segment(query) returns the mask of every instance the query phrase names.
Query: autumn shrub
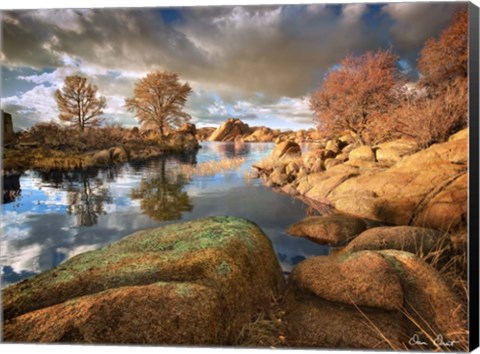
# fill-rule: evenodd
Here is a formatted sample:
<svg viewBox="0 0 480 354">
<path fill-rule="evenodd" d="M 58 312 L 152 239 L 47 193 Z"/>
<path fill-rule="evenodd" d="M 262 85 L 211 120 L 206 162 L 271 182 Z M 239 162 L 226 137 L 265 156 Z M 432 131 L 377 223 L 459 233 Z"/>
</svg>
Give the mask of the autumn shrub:
<svg viewBox="0 0 480 354">
<path fill-rule="evenodd" d="M 394 111 L 389 118 L 390 120 L 386 125 L 391 126 L 392 137 L 398 138 L 403 137 L 411 138 L 417 141 L 420 145 L 425 147 L 434 143 L 446 141 L 450 135 L 466 127 L 468 119 L 468 111 L 467 107 L 468 99 L 468 89 L 466 80 L 458 79 L 441 94 L 431 98 L 425 97 L 415 100 L 407 102 Z"/>
<path fill-rule="evenodd" d="M 75 141 L 77 141 L 76 137 L 77 133 L 71 129 L 66 128 L 56 123 L 52 122 L 46 123 L 40 123 L 35 125 L 27 132 L 23 138 L 29 139 L 30 136 L 43 148 L 57 149 L 62 150 L 60 149 L 71 148 Z"/>
</svg>

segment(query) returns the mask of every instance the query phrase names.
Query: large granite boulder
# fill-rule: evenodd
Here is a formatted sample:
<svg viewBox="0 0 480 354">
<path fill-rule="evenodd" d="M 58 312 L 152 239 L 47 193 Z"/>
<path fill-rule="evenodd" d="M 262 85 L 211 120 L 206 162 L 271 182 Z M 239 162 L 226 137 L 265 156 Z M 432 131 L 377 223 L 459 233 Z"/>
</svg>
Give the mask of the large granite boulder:
<svg viewBox="0 0 480 354">
<path fill-rule="evenodd" d="M 302 151 L 298 143 L 291 141 L 285 141 L 277 144 L 276 145 L 273 150 L 271 155 L 273 159 L 279 159 L 285 156 L 301 156 Z"/>
<path fill-rule="evenodd" d="M 346 174 L 344 179 L 339 178 L 339 183 L 331 184 L 326 188 L 320 185 L 314 186 L 321 191 L 328 191 L 328 193 L 313 193 L 312 189 L 308 190 L 308 197 L 315 199 L 320 198 L 328 198 L 328 202 L 339 211 L 367 218 L 398 225 L 411 225 L 446 230 L 465 228 L 467 211 L 467 179 L 468 140 L 464 137 L 443 143 L 433 145 L 429 148 L 403 158 L 390 168 L 380 169 L 376 168 L 359 171 L 357 176 Z M 329 179 L 325 179 L 321 184 L 327 183 Z M 336 166 L 328 171 L 335 170 Z"/>
<path fill-rule="evenodd" d="M 455 293 L 436 270 L 411 253 L 388 250 L 386 251 L 362 251 L 338 255 L 313 257 L 299 264 L 290 275 L 285 301 L 287 328 L 287 336 L 290 345 L 308 347 L 339 348 L 357 348 L 401 350 L 406 348 L 417 349 L 436 349 L 435 339 L 441 334 L 445 342 L 454 341 L 453 351 L 460 349 L 467 339 L 465 335 L 467 327 L 465 309 Z M 425 347 L 420 348 L 410 341 L 415 334 L 426 343 Z"/>
<path fill-rule="evenodd" d="M 210 141 L 233 142 L 238 135 L 242 136 L 251 133 L 251 128 L 245 123 L 238 119 L 228 119 L 219 127 L 212 133 L 208 139 Z"/>
<path fill-rule="evenodd" d="M 305 218 L 299 222 L 290 226 L 287 231 L 290 235 L 307 238 L 314 242 L 324 245 L 339 246 L 346 243 L 364 231 L 367 227 L 366 222 L 362 219 L 346 215 L 333 214 L 335 215 L 319 216 L 310 216 Z"/>
<path fill-rule="evenodd" d="M 392 165 L 400 161 L 404 157 L 413 154 L 419 150 L 419 145 L 415 141 L 406 139 L 399 139 L 379 144 L 375 147 L 376 153 L 376 158 L 378 162 L 387 165 Z"/>
<path fill-rule="evenodd" d="M 402 307 L 404 301 L 400 279 L 395 271 L 383 257 L 373 252 L 364 251 L 347 257 L 322 256 L 311 258 L 299 264 L 290 275 L 286 299 L 286 308 L 289 344 L 296 346 L 330 348 L 390 348 L 384 337 L 396 348 L 400 349 L 405 329 L 400 312 L 396 310 Z M 382 328 L 380 332 L 375 328 Z"/>
<path fill-rule="evenodd" d="M 196 136 L 197 140 L 202 141 L 208 140 L 208 139 L 211 135 L 216 129 L 217 128 L 209 127 L 204 127 L 200 128 L 197 128 L 196 131 Z"/>
<path fill-rule="evenodd" d="M 253 132 L 252 133 L 244 138 L 244 142 L 273 142 L 276 137 L 275 132 L 271 129 L 267 127 L 254 127 L 252 128 Z"/>
<path fill-rule="evenodd" d="M 389 249 L 405 251 L 421 256 L 434 252 L 450 253 L 452 245 L 449 235 L 443 232 L 427 228 L 408 226 L 396 226 L 392 227 L 377 227 L 364 231 L 345 247 L 344 252 L 351 252 L 363 250 L 385 250 Z"/>
<path fill-rule="evenodd" d="M 260 310 L 269 306 L 272 295 L 278 297 L 284 285 L 284 278 L 269 239 L 256 225 L 244 219 L 232 217 L 210 217 L 136 233 L 98 250 L 81 254 L 45 273 L 6 288 L 3 292 L 4 326 L 3 330 L 4 340 L 10 342 L 57 342 L 155 344 L 225 345 L 232 344 L 243 326 Z"/>
</svg>

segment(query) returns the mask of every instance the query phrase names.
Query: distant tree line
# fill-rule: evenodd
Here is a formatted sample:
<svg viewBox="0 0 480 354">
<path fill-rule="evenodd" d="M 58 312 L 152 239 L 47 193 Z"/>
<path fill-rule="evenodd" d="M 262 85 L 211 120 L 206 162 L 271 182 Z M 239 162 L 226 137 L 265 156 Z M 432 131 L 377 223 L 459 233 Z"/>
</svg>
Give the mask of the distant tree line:
<svg viewBox="0 0 480 354">
<path fill-rule="evenodd" d="M 320 89 L 311 95 L 310 107 L 314 111 L 319 130 L 324 137 L 331 138 L 348 131 L 356 137 L 359 143 L 376 143 L 392 139 L 405 137 L 414 139 L 425 146 L 446 140 L 451 134 L 467 126 L 468 112 L 468 10 L 457 12 L 452 22 L 437 39 L 430 39 L 426 41 L 418 59 L 419 81 L 410 85 L 398 66 L 398 57 L 389 50 L 380 50 L 376 52 L 368 52 L 357 57 L 349 55 L 341 61 L 340 65 L 328 73 Z"/>
</svg>

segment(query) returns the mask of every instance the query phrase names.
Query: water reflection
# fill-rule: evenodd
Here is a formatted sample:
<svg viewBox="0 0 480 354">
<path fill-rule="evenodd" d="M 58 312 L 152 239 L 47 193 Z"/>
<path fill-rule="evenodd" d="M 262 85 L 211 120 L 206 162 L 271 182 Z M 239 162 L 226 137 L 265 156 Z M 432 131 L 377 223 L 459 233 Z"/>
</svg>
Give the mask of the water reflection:
<svg viewBox="0 0 480 354">
<path fill-rule="evenodd" d="M 20 186 L 20 175 L 16 174 L 14 175 L 4 176 L 2 177 L 3 181 L 3 202 L 4 204 L 14 202 L 18 196 L 20 196 L 21 191 Z"/>
<path fill-rule="evenodd" d="M 163 158 L 151 164 L 151 167 L 157 172 L 152 176 L 142 178 L 139 188 L 132 189 L 131 194 L 131 198 L 135 200 L 140 200 L 140 207 L 143 212 L 154 220 L 160 222 L 165 221 L 178 220 L 182 217 L 182 213 L 191 211 L 193 206 L 189 196 L 183 189 L 189 180 L 182 175 L 175 173 L 175 169 L 166 170 L 167 161 Z"/>
<path fill-rule="evenodd" d="M 229 215 L 243 217 L 257 223 L 271 240 L 283 269 L 288 272 L 298 262 L 313 255 L 326 254 L 328 249 L 306 240 L 287 236 L 286 231 L 288 226 L 304 217 L 308 207 L 287 195 L 276 193 L 256 182 L 245 183 L 244 174 L 254 162 L 260 160 L 271 153 L 274 144 L 254 144 L 214 143 L 204 142 L 198 153 L 163 157 L 145 161 L 129 163 L 111 168 L 90 169 L 85 171 L 54 172 L 48 173 L 29 171 L 4 185 L 17 193 L 15 203 L 4 204 L 1 217 L 0 259 L 3 286 L 32 276 L 53 267 L 77 254 L 96 249 L 138 231 L 156 227 L 181 220 L 185 221 L 215 215 Z M 245 162 L 238 168 L 205 175 L 192 174 L 187 178 L 180 173 L 182 164 L 194 165 L 224 160 L 228 158 L 242 158 Z"/>
<path fill-rule="evenodd" d="M 67 213 L 75 217 L 76 222 L 76 226 L 92 226 L 98 223 L 98 216 L 106 214 L 104 204 L 112 202 L 112 197 L 107 186 L 108 183 L 114 181 L 119 172 L 118 167 L 113 167 L 104 169 L 92 168 L 85 170 L 63 171 L 40 172 L 41 181 L 41 185 L 52 187 L 56 189 L 61 189 L 67 191 Z"/>
<path fill-rule="evenodd" d="M 224 158 L 229 158 L 245 156 L 250 154 L 252 144 L 246 143 L 237 142 L 233 143 L 218 143 L 208 147 L 213 150 L 219 157 Z"/>
<path fill-rule="evenodd" d="M 83 175 L 82 174 L 80 183 L 69 186 L 67 198 L 68 204 L 68 214 L 76 216 L 76 226 L 91 226 L 97 224 L 99 215 L 107 214 L 104 208 L 104 202 L 111 202 L 111 197 L 107 188 L 106 188 L 101 180 L 97 179 L 90 180 L 87 176 Z"/>
</svg>

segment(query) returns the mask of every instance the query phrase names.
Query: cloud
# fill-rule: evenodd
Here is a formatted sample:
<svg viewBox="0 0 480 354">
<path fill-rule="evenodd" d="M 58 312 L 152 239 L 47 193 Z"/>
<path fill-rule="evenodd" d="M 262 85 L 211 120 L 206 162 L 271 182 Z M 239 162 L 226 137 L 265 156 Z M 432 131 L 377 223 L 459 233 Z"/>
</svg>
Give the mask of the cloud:
<svg viewBox="0 0 480 354">
<path fill-rule="evenodd" d="M 367 9 L 366 5 L 348 4 L 342 7 L 317 5 L 228 7 L 202 7 L 181 9 L 181 22 L 170 24 L 165 23 L 159 11 L 154 9 L 126 9 L 58 10 L 8 11 L 4 23 L 4 40 L 6 44 L 3 50 L 7 65 L 21 65 L 39 68 L 65 66 L 65 58 L 76 59 L 111 70 L 126 71 L 147 71 L 153 69 L 165 69 L 178 72 L 183 78 L 212 85 L 226 85 L 248 92 L 262 92 L 279 96 L 296 96 L 305 94 L 314 84 L 319 75 L 312 74 L 324 72 L 350 50 L 361 50 L 370 48 L 373 44 L 361 19 Z"/>
<path fill-rule="evenodd" d="M 387 14 L 392 18 L 393 22 L 389 28 L 389 32 L 392 36 L 394 45 L 402 54 L 406 54 L 414 52 L 421 48 L 426 40 L 432 37 L 438 36 L 441 31 L 448 26 L 455 12 L 466 6 L 465 3 L 403 3 L 392 3 L 388 4 L 383 7 L 383 12 Z"/>
<path fill-rule="evenodd" d="M 435 35 L 448 24 L 454 11 L 463 4 L 433 3 L 392 3 L 385 5 L 349 4 L 341 5 L 318 4 L 306 5 L 287 5 L 196 7 L 171 9 L 175 14 L 175 21 L 169 21 L 159 9 L 118 9 L 5 11 L 2 21 L 4 44 L 2 54 L 6 68 L 37 68 L 33 74 L 18 75 L 17 81 L 38 85 L 20 92 L 8 88 L 9 96 L 2 99 L 3 106 L 21 113 L 20 124 L 54 118 L 57 114 L 52 94 L 55 87 L 59 87 L 67 74 L 82 73 L 98 86 L 101 94 L 107 97 L 106 120 L 132 125 L 137 121 L 123 109 L 122 100 L 131 95 L 135 81 L 153 69 L 175 71 L 195 89 L 188 102 L 187 110 L 198 123 L 215 125 L 222 119 L 234 116 L 256 121 L 268 117 L 303 122 L 308 122 L 308 106 L 304 102 L 300 111 L 293 111 L 287 104 L 299 104 L 311 92 L 319 87 L 326 73 L 348 53 L 359 54 L 369 50 L 391 47 L 403 58 L 406 67 L 414 67 L 417 54 L 426 38 Z"/>
</svg>

